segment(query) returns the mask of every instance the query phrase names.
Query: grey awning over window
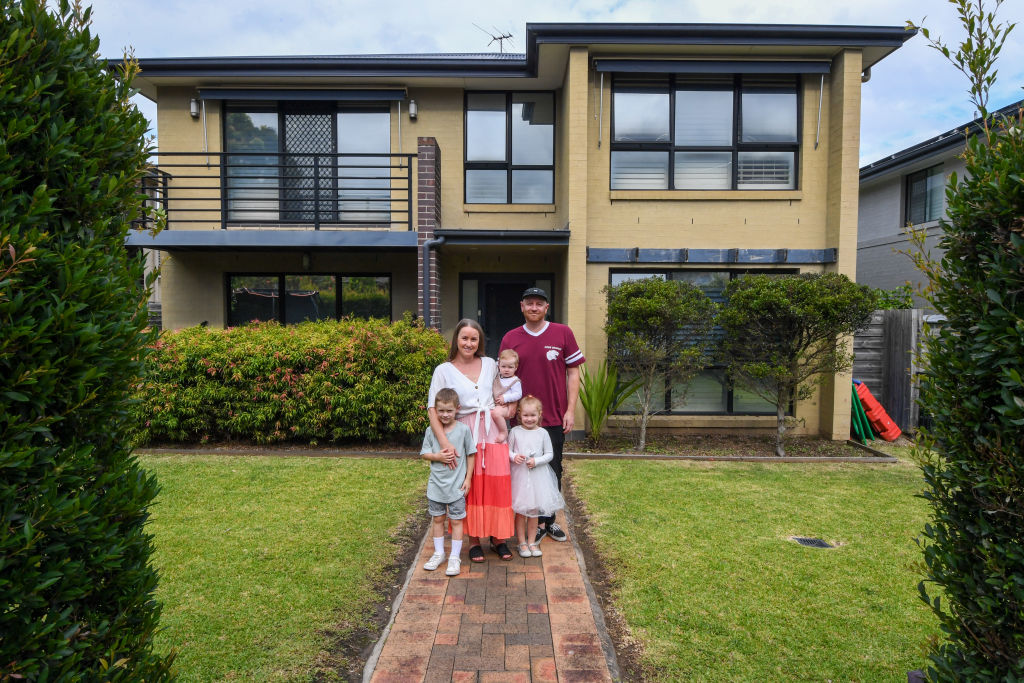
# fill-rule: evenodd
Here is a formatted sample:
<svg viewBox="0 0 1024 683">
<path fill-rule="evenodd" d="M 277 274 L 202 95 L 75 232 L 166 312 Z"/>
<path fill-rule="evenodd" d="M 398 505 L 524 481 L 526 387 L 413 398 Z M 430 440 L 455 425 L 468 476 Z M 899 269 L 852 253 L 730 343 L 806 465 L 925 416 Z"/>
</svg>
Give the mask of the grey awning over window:
<svg viewBox="0 0 1024 683">
<path fill-rule="evenodd" d="M 776 74 L 824 74 L 830 72 L 830 61 L 758 61 L 724 60 L 711 61 L 705 60 L 622 60 L 600 59 L 595 61 L 595 69 L 600 72 L 641 73 L 660 73 L 725 74 L 741 73 Z"/>
<path fill-rule="evenodd" d="M 354 90 L 341 89 L 329 90 L 260 89 L 205 89 L 199 89 L 199 99 L 208 100 L 269 101 L 370 101 L 374 102 L 403 100 L 406 95 L 405 90 Z"/>
</svg>

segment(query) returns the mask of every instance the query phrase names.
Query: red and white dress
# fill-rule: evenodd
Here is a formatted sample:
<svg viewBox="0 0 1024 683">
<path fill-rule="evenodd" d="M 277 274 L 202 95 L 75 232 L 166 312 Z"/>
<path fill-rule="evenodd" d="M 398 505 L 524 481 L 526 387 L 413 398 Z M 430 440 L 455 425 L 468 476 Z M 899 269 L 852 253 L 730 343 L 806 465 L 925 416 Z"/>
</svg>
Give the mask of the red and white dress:
<svg viewBox="0 0 1024 683">
<path fill-rule="evenodd" d="M 475 382 L 463 374 L 450 361 L 435 367 L 428 395 L 428 407 L 434 407 L 436 394 L 441 388 L 451 388 L 458 394 L 460 403 L 457 419 L 467 425 L 472 431 L 477 448 L 473 476 L 467 499 L 467 516 L 464 521 L 464 531 L 468 536 L 504 539 L 515 535 L 513 511 L 511 505 L 510 469 L 507 445 L 494 443 L 489 440 L 498 436 L 489 412 L 494 406 L 492 386 L 497 372 L 496 361 L 482 356 L 480 374 Z"/>
</svg>

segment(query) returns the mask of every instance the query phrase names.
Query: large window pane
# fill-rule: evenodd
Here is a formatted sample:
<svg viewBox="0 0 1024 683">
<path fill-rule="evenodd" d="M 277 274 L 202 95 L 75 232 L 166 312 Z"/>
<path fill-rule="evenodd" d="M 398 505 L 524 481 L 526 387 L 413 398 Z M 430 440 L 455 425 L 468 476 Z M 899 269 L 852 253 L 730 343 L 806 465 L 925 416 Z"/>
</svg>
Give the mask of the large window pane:
<svg viewBox="0 0 1024 683">
<path fill-rule="evenodd" d="M 675 154 L 674 183 L 675 189 L 731 189 L 732 173 L 732 152 L 679 152 Z"/>
<path fill-rule="evenodd" d="M 738 157 L 738 174 L 737 185 L 738 189 L 793 189 L 795 185 L 794 165 L 795 161 L 795 152 L 739 152 Z"/>
<path fill-rule="evenodd" d="M 516 165 L 551 165 L 553 161 L 554 105 L 552 93 L 526 94 L 515 93 L 512 97 L 511 124 L 512 146 L 512 163 Z"/>
<path fill-rule="evenodd" d="M 672 386 L 671 401 L 671 410 L 677 412 L 721 413 L 727 411 L 727 388 L 722 370 L 705 370 L 699 374 L 686 386 L 678 384 Z"/>
<path fill-rule="evenodd" d="M 338 178 L 340 220 L 376 223 L 390 222 L 390 156 L 369 156 L 365 157 L 342 157 L 339 161 Z M 338 135 L 338 152 L 348 154 L 368 153 L 376 155 L 390 155 L 390 113 L 386 111 L 348 111 L 337 113 Z"/>
<path fill-rule="evenodd" d="M 733 91 L 695 90 L 678 90 L 676 94 L 675 129 L 675 146 L 731 146 L 733 141 L 732 123 L 733 119 Z"/>
<path fill-rule="evenodd" d="M 278 171 L 279 130 L 278 115 L 274 112 L 229 112 L 225 115 L 225 149 L 230 155 L 227 160 L 227 184 L 228 216 L 230 220 L 278 220 Z"/>
<path fill-rule="evenodd" d="M 391 278 L 387 276 L 353 276 L 342 278 L 342 303 L 341 312 L 342 316 L 351 316 L 361 318 L 376 318 L 391 319 Z"/>
<path fill-rule="evenodd" d="M 907 176 L 907 222 L 915 224 L 938 220 L 942 214 L 944 206 L 945 179 L 940 165 Z"/>
<path fill-rule="evenodd" d="M 669 128 L 669 93 L 640 93 L 618 92 L 614 94 L 614 142 L 666 142 L 670 141 Z"/>
<path fill-rule="evenodd" d="M 656 273 L 641 271 L 632 271 L 628 272 L 611 273 L 611 285 L 615 286 L 626 282 L 652 278 L 664 280 L 667 277 L 662 273 Z"/>
<path fill-rule="evenodd" d="M 741 125 L 743 142 L 797 142 L 797 98 L 795 93 L 775 93 L 743 92 L 741 105 L 742 117 Z"/>
<path fill-rule="evenodd" d="M 639 152 L 621 151 L 611 153 L 611 189 L 668 189 L 668 152 Z"/>
<path fill-rule="evenodd" d="M 466 127 L 466 161 L 506 161 L 506 96 L 502 94 L 469 94 L 467 98 Z"/>
<path fill-rule="evenodd" d="M 466 180 L 466 203 L 507 203 L 508 199 L 507 176 L 507 170 L 467 170 L 465 174 Z"/>
<path fill-rule="evenodd" d="M 738 386 L 735 386 L 733 394 L 733 413 L 768 413 L 775 414 L 776 410 L 775 406 L 748 390 Z"/>
<path fill-rule="evenodd" d="M 659 377 L 654 380 L 652 388 L 652 393 L 651 410 L 652 414 L 664 413 L 665 409 L 665 383 L 663 377 Z M 642 405 L 639 397 L 642 392 L 638 389 L 629 396 L 622 404 L 617 412 L 628 413 L 640 413 L 642 409 Z M 631 380 L 634 376 L 628 373 L 619 373 L 620 382 L 624 384 Z"/>
<path fill-rule="evenodd" d="M 512 203 L 537 203 L 548 204 L 553 202 L 553 172 L 546 170 L 512 170 Z"/>
<path fill-rule="evenodd" d="M 275 275 L 258 275 L 256 276 L 231 276 L 229 285 L 231 293 L 229 307 L 228 326 L 238 326 L 247 322 L 279 320 L 279 278 Z"/>
<path fill-rule="evenodd" d="M 336 292 L 335 277 L 328 275 L 290 275 L 285 277 L 285 288 L 286 292 L 285 307 L 286 323 L 292 324 L 307 321 L 335 319 L 336 313 Z"/>
</svg>

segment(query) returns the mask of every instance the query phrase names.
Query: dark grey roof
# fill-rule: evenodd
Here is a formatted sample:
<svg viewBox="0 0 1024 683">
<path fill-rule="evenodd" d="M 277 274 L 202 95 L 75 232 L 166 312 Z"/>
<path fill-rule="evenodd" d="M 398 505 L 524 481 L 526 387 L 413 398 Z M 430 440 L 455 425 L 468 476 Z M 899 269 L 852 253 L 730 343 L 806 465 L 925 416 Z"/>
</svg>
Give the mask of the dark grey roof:
<svg viewBox="0 0 1024 683">
<path fill-rule="evenodd" d="M 380 54 L 376 55 L 150 58 L 141 58 L 142 77 L 218 77 L 381 76 L 405 75 L 409 76 L 530 77 L 537 75 L 538 46 L 542 44 L 587 44 L 598 45 L 621 44 L 652 45 L 824 46 L 874 48 L 873 57 L 865 56 L 864 68 L 868 68 L 914 35 L 916 31 L 900 27 L 772 24 L 646 24 L 624 23 L 531 23 L 526 26 L 525 53 Z"/>
<path fill-rule="evenodd" d="M 862 182 L 899 169 L 931 156 L 937 156 L 965 146 L 966 135 L 975 135 L 982 130 L 982 120 L 979 118 L 960 125 L 948 131 L 864 166 L 860 168 L 859 175 Z M 1008 116 L 1016 113 L 1019 108 L 1024 107 L 1024 99 L 1006 106 L 993 113 L 997 116 Z"/>
</svg>

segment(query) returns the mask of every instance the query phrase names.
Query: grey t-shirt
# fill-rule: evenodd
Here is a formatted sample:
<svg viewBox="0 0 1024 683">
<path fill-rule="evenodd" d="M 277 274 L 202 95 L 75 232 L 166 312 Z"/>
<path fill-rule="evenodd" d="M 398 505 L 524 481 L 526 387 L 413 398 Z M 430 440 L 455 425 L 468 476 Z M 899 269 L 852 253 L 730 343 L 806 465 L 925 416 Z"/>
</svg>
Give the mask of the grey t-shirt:
<svg viewBox="0 0 1024 683">
<path fill-rule="evenodd" d="M 476 449 L 470 429 L 462 422 L 455 422 L 451 429 L 446 430 L 448 440 L 456 450 L 457 456 L 456 466 L 453 470 L 443 463 L 431 462 L 426 496 L 431 500 L 441 503 L 450 503 L 458 500 L 463 496 L 460 488 L 465 480 L 467 469 L 467 455 L 476 453 Z M 421 450 L 421 455 L 440 452 L 441 448 L 431 428 L 427 427 Z"/>
</svg>

